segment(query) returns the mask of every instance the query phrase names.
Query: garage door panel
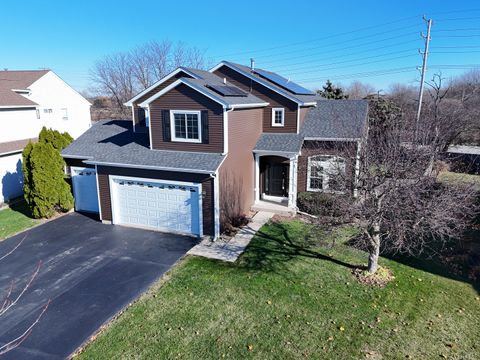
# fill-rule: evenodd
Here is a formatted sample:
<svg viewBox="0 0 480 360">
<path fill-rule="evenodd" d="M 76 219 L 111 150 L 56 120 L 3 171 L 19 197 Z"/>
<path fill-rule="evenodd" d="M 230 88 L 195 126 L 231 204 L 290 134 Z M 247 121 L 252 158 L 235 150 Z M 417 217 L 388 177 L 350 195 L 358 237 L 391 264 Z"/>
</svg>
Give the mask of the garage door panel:
<svg viewBox="0 0 480 360">
<path fill-rule="evenodd" d="M 196 186 L 181 186 L 169 184 L 165 184 L 161 182 L 139 181 L 134 181 L 119 179 L 113 179 L 112 183 L 115 200 L 113 205 L 116 219 L 115 223 L 153 228 L 161 230 L 169 230 L 200 235 L 199 193 Z"/>
<path fill-rule="evenodd" d="M 95 169 L 87 168 L 84 169 L 72 167 L 72 183 L 75 200 L 75 211 L 84 211 L 96 213 L 99 213 L 99 208 L 97 186 L 96 173 Z"/>
</svg>

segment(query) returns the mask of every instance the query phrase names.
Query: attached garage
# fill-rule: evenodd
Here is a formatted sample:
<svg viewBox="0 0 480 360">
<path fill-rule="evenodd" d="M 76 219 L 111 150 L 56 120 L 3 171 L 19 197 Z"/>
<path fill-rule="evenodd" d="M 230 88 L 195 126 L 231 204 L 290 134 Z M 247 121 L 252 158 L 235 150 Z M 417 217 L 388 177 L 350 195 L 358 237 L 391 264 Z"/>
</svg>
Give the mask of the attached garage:
<svg viewBox="0 0 480 360">
<path fill-rule="evenodd" d="M 113 224 L 155 229 L 156 230 L 175 232 L 197 236 L 203 236 L 202 223 L 202 185 L 197 183 L 184 182 L 117 176 L 109 176 L 112 217 Z"/>
<path fill-rule="evenodd" d="M 99 205 L 97 187 L 97 177 L 95 168 L 87 168 L 71 167 L 71 174 L 73 190 L 75 201 L 75 210 L 79 211 L 95 213 L 99 213 Z"/>
</svg>

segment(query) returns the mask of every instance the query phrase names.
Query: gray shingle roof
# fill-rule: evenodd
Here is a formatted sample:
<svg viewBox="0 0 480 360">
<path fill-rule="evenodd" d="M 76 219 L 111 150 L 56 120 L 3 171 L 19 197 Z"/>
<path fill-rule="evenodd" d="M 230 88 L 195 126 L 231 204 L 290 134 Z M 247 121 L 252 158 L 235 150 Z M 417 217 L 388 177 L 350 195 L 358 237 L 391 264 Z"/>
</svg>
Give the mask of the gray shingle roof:
<svg viewBox="0 0 480 360">
<path fill-rule="evenodd" d="M 306 138 L 314 137 L 315 138 L 339 139 L 352 138 L 360 138 L 363 134 L 367 122 L 368 108 L 368 102 L 365 100 L 319 100 L 315 108 L 311 108 L 306 115 L 300 134 Z"/>
<path fill-rule="evenodd" d="M 259 75 L 254 72 L 252 74 L 250 67 L 243 65 L 227 61 L 222 61 L 224 63 L 237 68 L 242 71 L 249 74 L 254 77 L 258 79 L 262 82 L 264 82 L 275 88 L 282 93 L 284 93 L 296 99 L 300 102 L 308 103 L 315 102 L 319 100 L 319 95 L 302 95 L 296 94 L 284 88 L 279 86 L 273 82 Z M 268 72 L 272 72 L 261 69 L 258 69 Z"/>
<path fill-rule="evenodd" d="M 102 164 L 107 163 L 140 167 L 149 167 L 162 168 L 174 171 L 209 172 L 215 172 L 224 159 L 224 155 L 216 153 L 189 152 L 158 150 L 151 150 L 148 146 L 148 134 L 133 133 L 132 121 L 120 120 L 103 120 L 95 124 L 69 146 L 62 151 L 62 156 L 86 159 L 91 162 Z"/>
<path fill-rule="evenodd" d="M 254 152 L 266 151 L 277 152 L 283 152 L 298 153 L 302 147 L 303 141 L 303 137 L 298 134 L 275 134 L 263 133 L 258 140 L 254 149 Z"/>
</svg>

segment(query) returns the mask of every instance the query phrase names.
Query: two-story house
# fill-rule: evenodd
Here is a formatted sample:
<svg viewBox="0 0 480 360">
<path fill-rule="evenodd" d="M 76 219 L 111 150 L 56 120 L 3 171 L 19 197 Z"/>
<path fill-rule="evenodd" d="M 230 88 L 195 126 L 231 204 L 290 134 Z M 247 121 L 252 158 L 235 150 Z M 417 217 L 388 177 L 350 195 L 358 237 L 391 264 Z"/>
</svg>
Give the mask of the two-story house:
<svg viewBox="0 0 480 360">
<path fill-rule="evenodd" d="M 61 79 L 52 70 L 11 71 L 6 70 L 0 72 L 0 203 L 22 195 L 23 178 L 21 169 L 22 153 L 24 147 L 30 141 L 35 141 L 42 127 L 52 128 L 62 132 L 68 132 L 73 138 L 77 138 L 90 127 L 90 103 Z"/>
<path fill-rule="evenodd" d="M 62 152 L 71 172 L 77 211 L 98 212 L 102 222 L 177 232 L 198 236 L 219 237 L 222 215 L 246 212 L 252 208 L 273 204 L 286 210 L 295 212 L 297 193 L 301 191 L 329 191 L 329 176 L 324 170 L 336 163 L 341 165 L 354 176 L 355 159 L 345 159 L 335 151 L 334 143 L 345 142 L 357 147 L 365 128 L 367 113 L 366 101 L 323 100 L 310 91 L 287 79 L 268 71 L 224 61 L 207 71 L 180 67 L 126 103 L 132 110 L 132 121 L 102 121 L 94 126 Z"/>
</svg>

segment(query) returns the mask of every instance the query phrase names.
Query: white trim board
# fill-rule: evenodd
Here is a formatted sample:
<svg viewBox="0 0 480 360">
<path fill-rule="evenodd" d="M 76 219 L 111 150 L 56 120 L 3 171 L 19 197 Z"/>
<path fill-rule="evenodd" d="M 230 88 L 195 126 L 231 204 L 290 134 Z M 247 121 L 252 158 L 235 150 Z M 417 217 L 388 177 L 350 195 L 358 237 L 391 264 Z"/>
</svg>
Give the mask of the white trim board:
<svg viewBox="0 0 480 360">
<path fill-rule="evenodd" d="M 271 109 L 272 113 L 271 114 L 271 126 L 274 127 L 284 127 L 285 125 L 285 109 L 282 107 L 275 107 Z M 275 121 L 275 116 L 276 112 L 281 112 L 282 116 L 281 117 L 281 123 L 279 124 L 278 125 Z"/>
<path fill-rule="evenodd" d="M 143 102 L 138 106 L 145 107 L 166 93 L 178 86 L 178 85 L 183 84 L 197 91 L 203 95 L 220 104 L 224 109 L 229 107 L 230 105 L 219 98 L 211 94 L 206 92 L 202 89 L 197 86 L 192 84 L 185 79 L 182 78 L 177 80 L 168 86 L 159 91 Z"/>
<path fill-rule="evenodd" d="M 173 109 L 175 110 L 170 110 L 170 130 L 171 134 L 170 134 L 172 143 L 173 142 L 196 143 L 202 143 L 202 137 L 201 110 L 179 110 Z M 181 114 L 185 115 L 188 114 L 197 115 L 197 125 L 198 139 L 188 138 L 187 120 L 185 116 L 185 130 L 186 138 L 180 138 L 176 137 L 175 120 L 175 114 Z"/>
<path fill-rule="evenodd" d="M 180 72 L 184 72 L 192 77 L 197 79 L 199 77 L 198 76 L 186 69 L 182 67 L 179 67 L 162 78 L 135 96 L 131 99 L 124 103 L 125 106 L 133 106 L 133 102 L 157 87 L 172 77 Z"/>
<path fill-rule="evenodd" d="M 86 164 L 102 166 L 120 167 L 140 169 L 144 169 L 159 170 L 177 172 L 197 173 L 202 174 L 213 174 L 215 171 L 200 170 L 192 169 L 176 168 L 144 165 L 127 164 L 119 163 L 115 163 L 96 161 L 84 161 Z"/>
<path fill-rule="evenodd" d="M 198 219 L 199 232 L 198 237 L 203 237 L 203 207 L 202 184 L 200 183 L 179 181 L 158 179 L 113 175 L 108 175 L 109 186 L 112 217 L 112 224 L 117 225 L 122 225 L 117 222 L 115 209 L 116 196 L 114 182 L 116 180 L 120 180 L 144 182 L 149 182 L 170 185 L 194 187 L 197 189 L 198 199 L 198 212 L 199 210 Z M 143 228 L 153 230 L 163 231 L 171 233 L 177 233 L 197 236 L 196 234 L 190 233 L 176 232 L 173 230 L 167 228 L 163 229 L 162 228 L 138 226 L 139 228 Z M 129 224 L 123 226 L 136 227 Z"/>
<path fill-rule="evenodd" d="M 231 63 L 226 61 L 222 61 L 210 69 L 209 72 L 213 72 L 223 66 L 226 66 L 232 69 L 254 81 L 281 95 L 290 100 L 302 106 L 314 105 L 317 102 L 304 102 L 291 95 L 275 86 L 270 85 L 270 84 L 263 80 L 244 71 Z"/>
</svg>

